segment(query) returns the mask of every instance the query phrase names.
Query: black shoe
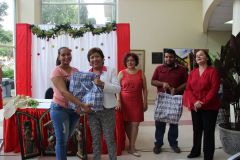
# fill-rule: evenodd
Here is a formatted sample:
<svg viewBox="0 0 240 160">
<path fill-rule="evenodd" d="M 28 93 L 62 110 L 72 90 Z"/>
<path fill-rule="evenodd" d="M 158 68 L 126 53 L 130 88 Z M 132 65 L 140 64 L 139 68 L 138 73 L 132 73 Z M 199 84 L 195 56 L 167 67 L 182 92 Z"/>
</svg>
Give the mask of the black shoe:
<svg viewBox="0 0 240 160">
<path fill-rule="evenodd" d="M 173 146 L 175 147 L 171 147 L 174 152 L 176 153 L 180 153 L 181 151 L 179 147 L 177 146 Z"/>
<path fill-rule="evenodd" d="M 213 160 L 213 155 L 204 155 L 204 160 Z"/>
<path fill-rule="evenodd" d="M 153 151 L 155 154 L 159 154 L 161 151 L 161 147 L 160 147 L 156 145 L 155 146 L 153 149 Z"/>
<path fill-rule="evenodd" d="M 191 153 L 186 157 L 189 158 L 195 158 L 200 156 L 200 154 Z"/>
</svg>

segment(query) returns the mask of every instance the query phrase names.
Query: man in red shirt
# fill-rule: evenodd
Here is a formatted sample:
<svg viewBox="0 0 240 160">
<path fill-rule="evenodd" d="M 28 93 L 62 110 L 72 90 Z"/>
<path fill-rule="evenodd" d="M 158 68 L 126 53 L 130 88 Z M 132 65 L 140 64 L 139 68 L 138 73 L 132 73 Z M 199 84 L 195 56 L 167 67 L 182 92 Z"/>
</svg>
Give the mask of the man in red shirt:
<svg viewBox="0 0 240 160">
<path fill-rule="evenodd" d="M 164 64 L 160 65 L 156 68 L 152 77 L 151 85 L 152 83 L 152 85 L 157 87 L 158 92 L 165 92 L 174 95 L 176 94 L 179 95 L 183 94 L 187 79 L 187 69 L 176 62 L 176 55 L 175 51 L 171 49 L 168 49 L 164 51 Z M 156 126 L 155 135 L 155 148 L 154 146 L 153 151 L 155 154 L 159 154 L 161 152 L 161 148 L 163 144 L 163 139 L 165 131 L 166 125 L 166 123 L 164 122 L 159 121 L 155 121 L 155 128 Z M 174 152 L 178 153 L 182 152 L 178 146 L 178 140 L 177 142 L 178 134 L 178 124 L 169 124 L 170 126 L 168 133 L 168 140 L 171 147 Z"/>
</svg>

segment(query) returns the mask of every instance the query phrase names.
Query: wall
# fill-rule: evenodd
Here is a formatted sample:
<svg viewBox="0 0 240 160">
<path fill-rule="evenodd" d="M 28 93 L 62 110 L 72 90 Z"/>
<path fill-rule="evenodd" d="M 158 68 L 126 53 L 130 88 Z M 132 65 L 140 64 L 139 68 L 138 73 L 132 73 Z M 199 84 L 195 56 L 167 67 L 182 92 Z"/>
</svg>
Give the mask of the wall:
<svg viewBox="0 0 240 160">
<path fill-rule="evenodd" d="M 151 86 L 150 82 L 153 72 L 157 65 L 151 63 L 151 52 L 162 51 L 165 47 L 172 48 L 209 48 L 211 52 L 220 52 L 220 46 L 225 43 L 230 36 L 231 33 L 227 32 L 213 32 L 203 33 L 203 24 L 202 1 L 198 0 L 118 0 L 118 22 L 130 23 L 131 29 L 131 49 L 145 49 L 145 73 L 147 78 L 147 82 L 149 94 L 149 101 L 153 102 L 156 95 L 156 88 Z M 40 24 L 40 8 L 41 0 L 18 0 L 18 23 Z"/>
<path fill-rule="evenodd" d="M 16 5 L 17 19 L 16 17 L 17 23 L 23 23 L 36 24 L 40 24 L 41 18 L 40 14 L 41 12 L 41 0 L 16 0 Z"/>
<path fill-rule="evenodd" d="M 202 0 L 202 16 L 204 17 L 208 9 L 213 2 L 215 0 Z"/>
<path fill-rule="evenodd" d="M 208 32 L 208 27 L 210 19 L 211 18 L 213 13 L 215 9 L 219 4 L 222 1 L 220 0 L 202 0 L 202 9 L 203 25 L 203 32 Z"/>
<path fill-rule="evenodd" d="M 202 27 L 202 2 L 198 0 L 119 0 L 118 17 L 118 22 L 125 22 L 130 23 L 131 29 L 131 49 L 145 49 L 145 72 L 147 79 L 148 90 L 149 96 L 149 100 L 151 103 L 155 99 L 156 93 L 156 88 L 151 86 L 151 78 L 154 71 L 157 65 L 151 63 L 151 52 L 162 51 L 165 47 L 172 48 L 209 48 L 211 52 L 220 52 L 220 46 L 226 42 L 230 35 L 230 33 L 226 32 L 211 32 L 204 34 Z"/>
</svg>

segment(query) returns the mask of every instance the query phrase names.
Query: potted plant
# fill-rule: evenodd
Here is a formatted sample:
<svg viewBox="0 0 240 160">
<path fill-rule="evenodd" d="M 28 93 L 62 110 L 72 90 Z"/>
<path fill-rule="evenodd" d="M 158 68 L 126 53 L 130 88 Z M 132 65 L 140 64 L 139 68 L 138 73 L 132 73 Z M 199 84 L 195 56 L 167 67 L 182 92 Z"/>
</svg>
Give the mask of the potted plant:
<svg viewBox="0 0 240 160">
<path fill-rule="evenodd" d="M 225 120 L 221 123 L 219 123 L 220 139 L 222 143 L 224 151 L 229 154 L 234 154 L 240 151 L 240 108 L 239 104 L 240 96 L 240 33 L 236 36 L 232 35 L 230 39 L 225 46 L 222 47 L 219 59 L 216 59 L 214 63 L 216 68 L 218 69 L 220 74 L 222 83 L 221 86 L 221 111 L 225 111 L 224 117 L 221 117 Z M 234 113 L 234 120 L 230 118 L 230 113 L 229 115 L 230 108 L 234 108 L 232 114 Z"/>
</svg>

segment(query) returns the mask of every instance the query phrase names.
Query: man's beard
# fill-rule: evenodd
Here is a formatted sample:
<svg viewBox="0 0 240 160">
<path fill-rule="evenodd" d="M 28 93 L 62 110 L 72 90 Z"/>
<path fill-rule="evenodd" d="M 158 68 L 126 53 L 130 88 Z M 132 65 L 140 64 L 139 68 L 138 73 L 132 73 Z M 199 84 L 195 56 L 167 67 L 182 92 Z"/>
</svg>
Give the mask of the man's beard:
<svg viewBox="0 0 240 160">
<path fill-rule="evenodd" d="M 172 67 L 171 68 L 175 66 L 175 63 L 173 63 L 169 64 L 165 63 L 168 67 Z"/>
</svg>

